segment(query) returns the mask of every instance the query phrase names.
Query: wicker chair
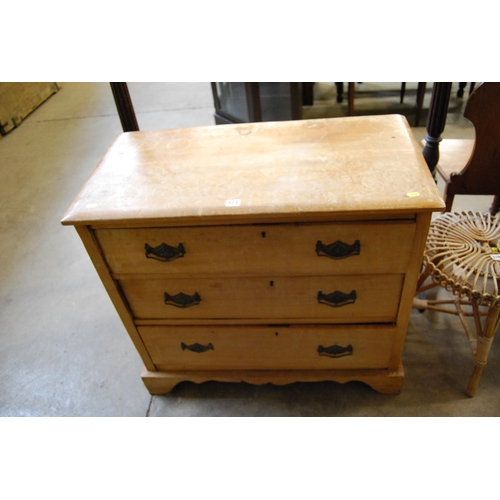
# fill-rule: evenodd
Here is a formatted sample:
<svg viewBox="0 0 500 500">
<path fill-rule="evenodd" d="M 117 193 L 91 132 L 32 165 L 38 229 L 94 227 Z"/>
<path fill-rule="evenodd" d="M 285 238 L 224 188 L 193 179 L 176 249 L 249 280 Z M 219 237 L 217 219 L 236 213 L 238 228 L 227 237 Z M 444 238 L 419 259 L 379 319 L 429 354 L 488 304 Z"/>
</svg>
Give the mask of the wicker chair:
<svg viewBox="0 0 500 500">
<path fill-rule="evenodd" d="M 417 295 L 439 285 L 453 294 L 454 299 L 430 300 L 414 299 L 414 307 L 422 311 L 426 309 L 458 315 L 464 327 L 475 362 L 474 370 L 465 393 L 470 397 L 474 396 L 499 322 L 500 306 L 499 284 L 500 278 L 500 213 L 493 217 L 489 214 L 473 213 L 451 213 L 440 214 L 431 224 L 424 254 L 424 268 L 417 285 Z M 473 316 L 476 333 L 474 334 L 467 321 L 466 316 Z M 430 275 L 432 284 L 423 285 Z"/>
<path fill-rule="evenodd" d="M 440 148 L 443 159 L 436 168 L 446 181 L 445 198 L 447 212 L 437 217 L 431 224 L 424 254 L 423 271 L 418 281 L 414 307 L 422 311 L 426 309 L 458 315 L 464 327 L 475 362 L 474 369 L 466 391 L 467 396 L 474 396 L 499 323 L 500 307 L 499 283 L 500 279 L 500 214 L 494 215 L 498 210 L 493 207 L 488 214 L 465 212 L 450 212 L 456 194 L 487 194 L 500 195 L 500 92 L 500 83 L 483 83 L 469 96 L 464 115 L 475 125 L 476 139 L 467 143 L 456 140 Z M 455 298 L 442 300 L 427 300 L 419 298 L 424 292 L 436 286 L 441 286 L 453 294 Z M 456 151 L 455 160 L 460 157 L 459 150 L 470 160 L 457 163 L 450 162 L 447 152 Z M 467 320 L 468 316 L 474 317 L 475 334 Z M 429 276 L 433 282 L 424 285 Z"/>
</svg>

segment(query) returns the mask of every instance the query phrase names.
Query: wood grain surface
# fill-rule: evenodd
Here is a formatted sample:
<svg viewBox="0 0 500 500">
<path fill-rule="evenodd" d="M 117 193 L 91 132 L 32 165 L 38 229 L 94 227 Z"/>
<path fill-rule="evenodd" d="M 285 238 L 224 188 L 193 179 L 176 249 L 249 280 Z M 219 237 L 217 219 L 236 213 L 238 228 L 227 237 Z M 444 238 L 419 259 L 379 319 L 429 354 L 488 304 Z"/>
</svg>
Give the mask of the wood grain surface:
<svg viewBox="0 0 500 500">
<path fill-rule="evenodd" d="M 95 235 L 113 273 L 128 273 L 167 274 L 171 276 L 219 274 L 244 275 L 273 275 L 350 274 L 373 274 L 406 272 L 416 226 L 413 220 L 396 222 L 301 224 L 284 224 L 174 228 L 112 229 L 95 230 Z M 340 241 L 349 246 L 359 241 L 359 254 L 339 259 L 334 259 L 316 252 L 318 240 L 325 246 Z M 155 247 L 165 244 L 175 248 L 182 243 L 186 253 L 180 258 L 164 261 L 146 257 L 145 244 Z"/>
<path fill-rule="evenodd" d="M 151 326 L 138 327 L 141 336 L 159 370 L 186 369 L 334 369 L 371 368 L 387 368 L 395 329 L 390 326 L 309 326 L 276 327 L 212 326 L 167 327 Z M 318 347 L 338 346 L 344 348 L 352 346 L 351 354 L 339 357 L 331 357 L 319 354 Z M 184 346 L 197 344 L 204 346 L 212 345 L 204 352 L 192 352 Z"/>
<path fill-rule="evenodd" d="M 291 277 L 214 278 L 150 279 L 126 279 L 118 282 L 136 319 L 183 319 L 187 321 L 210 319 L 228 320 L 242 318 L 256 322 L 269 322 L 270 319 L 285 318 L 290 322 L 306 318 L 328 321 L 334 323 L 395 322 L 399 304 L 404 275 L 394 274 L 376 275 Z M 336 307 L 317 302 L 318 291 L 328 294 L 338 291 L 349 295 L 354 290 L 357 296 L 355 302 Z M 164 297 L 165 292 L 172 296 L 182 293 L 191 296 L 197 293 L 201 299 L 200 304 L 185 308 L 165 304 Z"/>
<path fill-rule="evenodd" d="M 64 217 L 62 223 L 101 225 L 132 223 L 139 226 L 150 225 L 161 220 L 162 225 L 187 225 L 203 218 L 204 224 L 223 223 L 229 217 L 261 221 L 276 219 L 284 222 L 305 214 L 360 214 L 375 216 L 389 210 L 395 213 L 442 210 L 443 202 L 405 118 L 399 115 L 380 116 L 306 120 L 287 122 L 270 122 L 156 131 L 123 133 L 117 138 Z"/>
</svg>

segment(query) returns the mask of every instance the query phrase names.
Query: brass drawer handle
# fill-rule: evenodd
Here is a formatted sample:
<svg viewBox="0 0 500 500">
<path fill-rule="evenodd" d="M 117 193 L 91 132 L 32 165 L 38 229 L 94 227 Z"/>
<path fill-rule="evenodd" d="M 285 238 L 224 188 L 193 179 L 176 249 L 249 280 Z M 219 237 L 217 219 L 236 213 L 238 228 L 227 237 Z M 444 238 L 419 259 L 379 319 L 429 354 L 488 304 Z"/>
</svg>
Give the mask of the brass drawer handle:
<svg viewBox="0 0 500 500">
<path fill-rule="evenodd" d="M 186 253 L 183 243 L 179 243 L 177 247 L 173 247 L 168 245 L 164 243 L 156 247 L 151 247 L 147 242 L 145 245 L 145 252 L 146 258 L 150 258 L 158 260 L 164 262 L 168 262 L 174 260 L 178 258 L 182 258 Z"/>
<path fill-rule="evenodd" d="M 192 306 L 199 305 L 201 301 L 201 296 L 197 293 L 193 294 L 195 295 L 190 296 L 181 292 L 174 296 L 172 296 L 165 291 L 164 298 L 165 304 L 170 305 L 181 308 L 187 308 Z"/>
<path fill-rule="evenodd" d="M 329 294 L 325 294 L 321 291 L 318 292 L 317 299 L 319 303 L 334 307 L 339 307 L 355 303 L 357 298 L 357 294 L 355 290 L 353 290 L 348 294 L 338 291 Z"/>
<path fill-rule="evenodd" d="M 360 241 L 356 240 L 352 245 L 347 244 L 338 240 L 331 244 L 325 245 L 319 239 L 316 244 L 316 252 L 318 256 L 325 256 L 332 259 L 342 259 L 360 254 Z"/>
<path fill-rule="evenodd" d="M 193 352 L 200 353 L 206 352 L 209 350 L 214 350 L 213 344 L 211 342 L 207 345 L 203 345 L 198 343 L 196 343 L 189 345 L 184 344 L 186 343 L 181 342 L 181 348 L 183 351 L 187 349 L 188 350 Z"/>
<path fill-rule="evenodd" d="M 351 355 L 353 355 L 353 350 L 352 345 L 350 345 L 343 347 L 337 345 L 333 345 L 329 347 L 324 347 L 321 345 L 319 345 L 317 351 L 320 356 L 325 356 L 335 358 Z"/>
</svg>

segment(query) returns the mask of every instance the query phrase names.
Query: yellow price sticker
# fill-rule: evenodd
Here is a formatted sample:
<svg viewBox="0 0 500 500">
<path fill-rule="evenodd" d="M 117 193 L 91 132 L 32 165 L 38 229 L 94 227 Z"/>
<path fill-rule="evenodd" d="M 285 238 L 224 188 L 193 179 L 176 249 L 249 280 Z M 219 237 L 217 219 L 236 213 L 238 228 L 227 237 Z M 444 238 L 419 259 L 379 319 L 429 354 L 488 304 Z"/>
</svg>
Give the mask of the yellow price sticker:
<svg viewBox="0 0 500 500">
<path fill-rule="evenodd" d="M 407 193 L 407 196 L 410 197 L 416 197 L 420 196 L 420 193 L 418 192 L 411 192 Z"/>
</svg>

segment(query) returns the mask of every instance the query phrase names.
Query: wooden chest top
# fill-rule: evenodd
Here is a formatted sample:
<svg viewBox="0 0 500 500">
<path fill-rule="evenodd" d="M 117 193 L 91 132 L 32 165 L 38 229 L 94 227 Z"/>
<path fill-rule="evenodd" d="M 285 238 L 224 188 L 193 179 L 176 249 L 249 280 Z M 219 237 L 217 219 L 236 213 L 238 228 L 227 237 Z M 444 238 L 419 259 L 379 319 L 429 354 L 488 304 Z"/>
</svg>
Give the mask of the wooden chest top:
<svg viewBox="0 0 500 500">
<path fill-rule="evenodd" d="M 159 225 L 194 225 L 203 217 L 203 224 L 217 224 L 230 222 L 292 222 L 296 220 L 333 220 L 348 216 L 352 218 L 383 217 L 385 213 L 404 216 L 444 209 L 444 204 L 405 118 L 399 115 L 256 123 L 169 130 L 125 133 L 118 136 L 63 218 L 63 225 L 88 224 L 98 226 L 130 224 L 138 226 Z"/>
</svg>

